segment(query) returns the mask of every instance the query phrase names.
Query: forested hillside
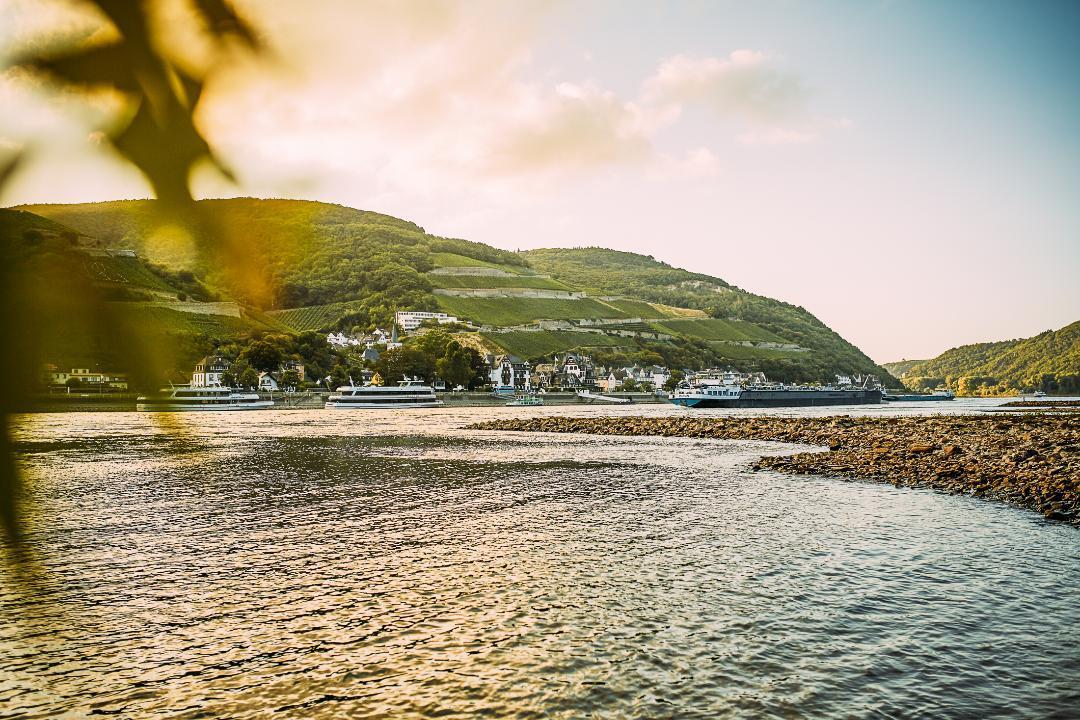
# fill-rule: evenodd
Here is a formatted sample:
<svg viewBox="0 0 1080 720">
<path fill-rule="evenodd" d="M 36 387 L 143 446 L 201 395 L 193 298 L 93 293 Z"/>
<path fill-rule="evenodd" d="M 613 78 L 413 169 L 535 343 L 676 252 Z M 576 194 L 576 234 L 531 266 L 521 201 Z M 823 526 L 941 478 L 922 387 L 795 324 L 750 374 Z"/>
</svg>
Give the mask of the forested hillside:
<svg viewBox="0 0 1080 720">
<path fill-rule="evenodd" d="M 662 362 L 675 367 L 730 365 L 749 370 L 759 369 L 779 380 L 831 380 L 833 373 L 886 373 L 804 309 L 741 291 L 718 278 L 677 269 L 641 255 L 596 248 L 513 253 L 471 241 L 433 236 L 414 223 L 373 212 L 316 202 L 241 198 L 199 201 L 189 224 L 194 229 L 190 237 L 160 221 L 153 201 L 121 201 L 72 205 L 38 205 L 21 208 L 60 225 L 86 249 L 135 251 L 139 259 L 107 257 L 101 263 L 128 263 L 128 274 L 110 291 L 152 323 L 181 326 L 209 325 L 205 347 L 234 332 L 360 330 L 390 326 L 395 310 L 443 310 L 475 325 L 487 346 L 535 359 L 574 349 L 595 353 L 611 362 Z M 233 302 L 239 309 L 232 319 L 203 315 L 198 319 L 161 304 L 165 294 L 172 300 Z M 529 333 L 540 320 L 560 323 L 542 333 Z M 133 301 L 152 301 L 151 310 Z"/>
<path fill-rule="evenodd" d="M 967 345 L 951 349 L 934 359 L 920 362 L 907 369 L 902 379 L 906 385 L 915 388 L 935 387 L 941 383 L 964 395 L 990 395 L 1039 390 L 1049 393 L 1080 394 L 1080 321 L 1056 331 L 1047 331 L 1031 338 Z"/>
<path fill-rule="evenodd" d="M 908 360 L 904 360 L 884 363 L 881 365 L 888 370 L 893 377 L 900 378 L 906 374 L 912 368 L 922 363 L 927 362 L 925 359 L 917 360 Z"/>
<path fill-rule="evenodd" d="M 136 360 L 152 351 L 154 366 L 190 371 L 190 361 L 230 338 L 262 332 L 288 332 L 287 328 L 254 308 L 227 302 L 205 286 L 193 271 L 164 267 L 128 253 L 110 251 L 101 241 L 69 226 L 23 211 L 0 208 L 0 261 L 10 280 L 9 297 L 19 298 L 16 316 L 26 327 L 18 340 L 26 346 L 25 355 L 68 367 L 96 367 L 127 371 L 138 379 L 141 368 Z M 151 386 L 162 382 L 159 378 L 145 378 Z M 30 374 L 35 377 L 41 368 L 30 368 Z"/>
<path fill-rule="evenodd" d="M 199 201 L 201 232 L 190 243 L 193 252 L 180 255 L 189 248 L 182 240 L 161 237 L 155 226 L 154 201 L 119 201 L 71 205 L 35 205 L 22 208 L 57 221 L 97 239 L 109 248 L 128 248 L 166 263 L 182 264 L 201 274 L 208 284 L 233 297 L 272 310 L 363 299 L 378 315 L 378 321 L 385 324 L 393 308 L 436 309 L 430 295 L 432 286 L 423 274 L 433 268 L 433 252 L 464 252 L 479 259 L 513 265 L 525 264 L 517 255 L 478 243 L 432 236 L 413 223 L 377 213 L 314 201 L 237 199 Z M 226 271 L 240 263 L 259 282 L 250 284 L 238 280 Z M 251 286 L 264 291 L 252 293 Z"/>
</svg>

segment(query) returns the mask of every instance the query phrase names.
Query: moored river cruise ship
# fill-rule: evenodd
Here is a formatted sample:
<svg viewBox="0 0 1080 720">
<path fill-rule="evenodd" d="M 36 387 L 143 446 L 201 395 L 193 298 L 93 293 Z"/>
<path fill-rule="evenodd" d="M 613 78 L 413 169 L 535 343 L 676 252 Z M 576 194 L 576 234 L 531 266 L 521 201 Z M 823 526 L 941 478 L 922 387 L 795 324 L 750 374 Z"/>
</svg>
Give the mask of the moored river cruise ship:
<svg viewBox="0 0 1080 720">
<path fill-rule="evenodd" d="M 434 389 L 422 381 L 405 379 L 396 386 L 358 386 L 352 385 L 339 387 L 336 392 L 328 397 L 325 407 L 329 409 L 393 409 L 426 408 L 442 406 L 443 402 L 437 399 Z"/>
<path fill-rule="evenodd" d="M 193 411 L 225 411 L 258 410 L 272 408 L 275 402 L 260 397 L 258 393 L 238 390 L 223 386 L 193 387 L 184 385 L 162 389 L 158 394 L 138 397 L 136 401 L 136 410 L 142 411 L 178 412 Z"/>
</svg>

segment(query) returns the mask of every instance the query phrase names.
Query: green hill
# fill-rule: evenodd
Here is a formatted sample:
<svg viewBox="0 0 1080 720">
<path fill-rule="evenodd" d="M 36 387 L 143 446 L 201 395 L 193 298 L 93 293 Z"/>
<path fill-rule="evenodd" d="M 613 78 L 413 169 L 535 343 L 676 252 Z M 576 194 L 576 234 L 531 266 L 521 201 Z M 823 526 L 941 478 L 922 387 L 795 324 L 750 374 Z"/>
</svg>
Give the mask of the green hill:
<svg viewBox="0 0 1080 720">
<path fill-rule="evenodd" d="M 902 360 L 893 362 L 883 363 L 882 366 L 888 370 L 893 377 L 900 378 L 907 374 L 910 369 L 922 363 L 927 362 L 926 360 Z"/>
<path fill-rule="evenodd" d="M 19 337 L 27 355 L 68 367 L 91 367 L 99 364 L 110 370 L 130 369 L 132 357 L 154 353 L 159 364 L 169 368 L 187 368 L 192 358 L 231 338 L 258 331 L 288 332 L 288 328 L 253 307 L 224 302 L 203 284 L 194 272 L 163 267 L 122 249 L 110 247 L 87 232 L 26 211 L 0 208 L 0 256 L 8 277 L 10 297 L 18 298 L 21 322 L 25 323 Z"/>
<path fill-rule="evenodd" d="M 725 336 L 714 335 L 720 330 L 710 329 L 709 333 L 691 330 L 692 336 L 712 340 L 740 340 L 748 337 L 799 346 L 807 352 L 783 354 L 783 350 L 762 348 L 760 368 L 777 377 L 828 379 L 831 373 L 846 367 L 845 372 L 873 373 L 889 381 L 889 373 L 803 308 L 743 291 L 720 279 L 676 268 L 647 256 L 595 247 L 586 248 L 533 250 L 521 253 L 537 270 L 565 283 L 594 292 L 623 295 L 656 303 L 703 310 L 711 317 L 740 325 Z M 743 346 L 721 346 L 722 359 L 745 366 L 754 353 Z M 665 327 L 672 327 L 673 322 L 664 322 Z"/>
<path fill-rule="evenodd" d="M 371 212 L 316 201 L 237 199 L 199 201 L 189 220 L 189 236 L 160 221 L 154 201 L 122 201 L 69 205 L 37 205 L 20 207 L 98 251 L 102 272 L 95 285 L 113 284 L 117 300 L 144 301 L 182 295 L 187 299 L 233 301 L 242 309 L 238 322 L 201 320 L 188 329 L 214 340 L 223 335 L 269 329 L 294 331 L 387 327 L 395 310 L 442 310 L 481 327 L 489 344 L 534 358 L 578 347 L 601 347 L 611 363 L 656 357 L 676 367 L 732 364 L 747 369 L 760 369 L 781 380 L 827 380 L 835 372 L 886 372 L 803 309 L 742 291 L 717 278 L 678 269 L 644 256 L 599 248 L 538 250 L 520 254 L 469 241 L 431 235 L 415 223 Z M 521 327 L 542 321 L 560 321 L 532 339 Z M 185 322 L 174 320 L 163 324 L 178 333 Z M 116 250 L 133 250 L 139 258 L 116 256 Z"/>
<path fill-rule="evenodd" d="M 899 368 L 904 384 L 914 389 L 945 385 L 964 395 L 983 395 L 1006 394 L 1016 391 L 1041 390 L 1048 393 L 1080 394 L 1080 321 L 1056 331 L 1047 331 L 1031 338 L 967 345 L 951 349 L 934 359 L 916 362 L 911 366 Z"/>
</svg>

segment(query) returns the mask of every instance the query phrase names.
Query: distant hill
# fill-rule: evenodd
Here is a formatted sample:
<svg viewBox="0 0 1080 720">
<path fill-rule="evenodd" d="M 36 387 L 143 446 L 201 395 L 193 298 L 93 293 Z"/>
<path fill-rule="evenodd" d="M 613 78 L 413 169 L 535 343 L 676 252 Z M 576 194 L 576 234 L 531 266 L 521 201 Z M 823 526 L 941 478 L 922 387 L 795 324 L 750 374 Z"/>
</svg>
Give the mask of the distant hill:
<svg viewBox="0 0 1080 720">
<path fill-rule="evenodd" d="M 990 394 L 1006 394 L 1011 392 L 1041 390 L 1048 393 L 1080 394 L 1080 321 L 1056 331 L 1047 331 L 1030 338 L 967 345 L 951 349 L 931 360 L 917 361 L 906 367 L 898 367 L 904 363 L 888 364 L 900 373 L 904 383 L 913 388 L 924 388 L 945 385 L 965 395 Z"/>
<path fill-rule="evenodd" d="M 900 378 L 907 374 L 909 370 L 919 364 L 927 362 L 927 360 L 903 360 L 899 361 L 883 363 L 882 365 L 893 377 Z"/>
<path fill-rule="evenodd" d="M 538 250 L 518 254 L 474 242 L 431 235 L 415 223 L 372 212 L 319 202 L 241 198 L 199 201 L 191 238 L 159 224 L 154 201 L 122 201 L 69 205 L 31 205 L 17 209 L 57 224 L 99 251 L 132 250 L 139 258 L 125 260 L 148 269 L 164 286 L 160 287 L 131 270 L 127 285 L 133 300 L 147 300 L 144 293 L 183 295 L 188 299 L 233 302 L 241 309 L 240 325 L 214 329 L 211 340 L 224 334 L 264 329 L 331 330 L 388 326 L 395 310 L 442 310 L 481 327 L 473 342 L 534 359 L 573 349 L 587 350 L 605 362 L 660 361 L 675 367 L 726 365 L 761 370 L 780 380 L 829 380 L 834 373 L 887 373 L 866 356 L 802 308 L 744 292 L 717 278 L 674 268 L 644 256 L 599 248 Z"/>
</svg>

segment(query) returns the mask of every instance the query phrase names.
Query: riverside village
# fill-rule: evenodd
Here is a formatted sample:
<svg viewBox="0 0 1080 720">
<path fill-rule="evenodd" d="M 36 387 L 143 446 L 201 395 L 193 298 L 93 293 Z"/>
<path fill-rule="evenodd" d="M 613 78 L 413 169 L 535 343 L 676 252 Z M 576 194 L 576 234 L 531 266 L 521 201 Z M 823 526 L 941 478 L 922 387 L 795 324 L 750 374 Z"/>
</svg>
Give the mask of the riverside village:
<svg viewBox="0 0 1080 720">
<path fill-rule="evenodd" d="M 756 392 L 781 405 L 773 396 L 779 393 L 785 404 L 840 404 L 844 401 L 864 403 L 866 397 L 888 398 L 873 375 L 836 375 L 834 385 L 787 385 L 770 381 L 763 372 L 730 367 L 701 369 L 670 368 L 658 363 L 604 364 L 585 351 L 572 351 L 534 360 L 455 343 L 456 331 L 476 329 L 446 313 L 398 311 L 391 328 L 362 333 L 331 332 L 324 335 L 314 333 L 297 347 L 283 347 L 280 338 L 262 337 L 244 345 L 219 346 L 198 361 L 188 374 L 179 368 L 161 391 L 169 402 L 150 403 L 135 395 L 127 374 L 106 369 L 45 367 L 42 377 L 43 392 L 57 402 L 120 402 L 137 400 L 139 409 L 260 409 L 272 407 L 340 407 L 341 393 L 370 400 L 355 405 L 380 406 L 390 395 L 410 406 L 519 404 L 626 403 L 676 402 L 690 407 L 728 400 L 738 393 Z M 812 402 L 798 402 L 809 392 Z M 697 401 L 685 399 L 703 393 Z"/>
</svg>

